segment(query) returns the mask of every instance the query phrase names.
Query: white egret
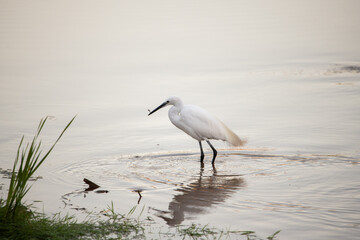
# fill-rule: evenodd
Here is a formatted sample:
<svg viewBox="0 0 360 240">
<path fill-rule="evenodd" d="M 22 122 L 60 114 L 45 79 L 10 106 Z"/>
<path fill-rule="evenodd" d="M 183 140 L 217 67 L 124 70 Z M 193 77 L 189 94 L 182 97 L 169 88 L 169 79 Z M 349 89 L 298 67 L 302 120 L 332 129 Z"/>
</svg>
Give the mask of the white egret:
<svg viewBox="0 0 360 240">
<path fill-rule="evenodd" d="M 168 105 L 174 105 L 168 110 L 168 115 L 171 122 L 178 128 L 182 130 L 189 135 L 198 141 L 199 143 L 201 153 L 200 160 L 203 165 L 204 154 L 201 141 L 205 140 L 212 149 L 213 153 L 212 165 L 214 165 L 217 154 L 216 149 L 212 145 L 209 140 L 212 139 L 218 140 L 222 140 L 227 142 L 234 146 L 243 146 L 246 142 L 245 140 L 241 139 L 222 122 L 220 120 L 213 116 L 205 110 L 197 106 L 193 105 L 185 105 L 180 98 L 176 97 L 170 97 L 163 103 L 148 114 L 149 115 L 164 107 Z"/>
</svg>

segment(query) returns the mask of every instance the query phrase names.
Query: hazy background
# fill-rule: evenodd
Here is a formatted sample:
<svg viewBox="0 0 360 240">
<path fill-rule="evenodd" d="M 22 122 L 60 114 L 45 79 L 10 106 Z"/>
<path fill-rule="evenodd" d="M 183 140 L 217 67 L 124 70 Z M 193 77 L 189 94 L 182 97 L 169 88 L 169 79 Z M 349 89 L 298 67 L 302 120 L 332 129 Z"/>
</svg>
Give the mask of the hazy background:
<svg viewBox="0 0 360 240">
<path fill-rule="evenodd" d="M 147 110 L 156 107 L 166 98 L 173 95 L 183 98 L 184 102 L 200 105 L 219 117 L 241 136 L 249 137 L 249 146 L 276 148 L 298 151 L 331 151 L 338 147 L 340 151 L 354 150 L 352 143 L 359 139 L 359 93 L 358 76 L 350 80 L 351 84 L 335 85 L 349 80 L 348 73 L 341 70 L 342 66 L 358 64 L 360 51 L 360 21 L 358 1 L 140 1 L 0 1 L 0 129 L 1 133 L 2 161 L 14 155 L 14 149 L 22 134 L 31 134 L 40 118 L 49 114 L 59 120 L 52 123 L 57 131 L 74 115 L 79 115 L 63 144 L 69 143 L 74 159 L 116 154 L 145 152 L 157 150 L 178 150 L 198 147 L 196 143 L 169 124 L 165 110 L 151 117 L 146 116 Z"/>
<path fill-rule="evenodd" d="M 88 1 L 28 1 L 0 0 L 0 169 L 11 168 L 21 136 L 25 134 L 30 140 L 42 116 L 51 116 L 42 136 L 45 145 L 54 141 L 64 126 L 76 114 L 76 119 L 38 174 L 44 177 L 30 192 L 29 199 L 42 201 L 46 212 L 55 213 L 63 210 L 60 196 L 83 187 L 82 178 L 87 177 L 111 190 L 108 196 L 89 195 L 87 199 L 76 198 L 80 207 L 87 204 L 104 208 L 111 200 L 118 199 L 121 212 L 126 212 L 137 203 L 137 193 L 130 192 L 132 188 L 146 186 L 142 204 L 165 211 L 173 200 L 181 199 L 182 190 L 174 186 L 190 186 L 189 195 L 193 194 L 191 184 L 198 182 L 198 143 L 171 124 L 164 109 L 148 117 L 148 110 L 157 107 L 169 96 L 180 96 L 184 102 L 199 105 L 218 117 L 240 136 L 248 138 L 248 143 L 243 150 L 229 150 L 226 144 L 214 141 L 214 146 L 219 149 L 218 173 L 244 177 L 233 182 L 229 188 L 227 180 L 214 189 L 229 189 L 225 194 L 226 198 L 214 201 L 194 219 L 217 226 L 240 222 L 244 228 L 270 234 L 281 228 L 286 238 L 297 236 L 301 239 L 314 237 L 300 234 L 314 233 L 317 239 L 327 239 L 331 236 L 344 239 L 358 235 L 359 211 L 359 171 L 358 167 L 360 134 L 360 4 L 359 0 L 273 1 Z M 204 177 L 211 179 L 213 173 L 209 165 L 211 152 L 207 147 Z M 184 224 L 192 222 L 186 216 Z M 178 152 L 191 154 L 182 156 Z"/>
</svg>

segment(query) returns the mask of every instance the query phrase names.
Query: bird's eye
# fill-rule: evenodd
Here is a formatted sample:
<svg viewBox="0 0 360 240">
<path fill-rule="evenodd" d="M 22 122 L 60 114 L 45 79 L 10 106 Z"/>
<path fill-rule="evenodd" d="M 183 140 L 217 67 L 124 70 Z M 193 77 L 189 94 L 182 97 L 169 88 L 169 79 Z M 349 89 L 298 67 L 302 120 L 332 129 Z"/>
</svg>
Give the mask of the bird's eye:
<svg viewBox="0 0 360 240">
<path fill-rule="evenodd" d="M 169 103 L 169 101 L 166 101 L 166 103 Z"/>
</svg>

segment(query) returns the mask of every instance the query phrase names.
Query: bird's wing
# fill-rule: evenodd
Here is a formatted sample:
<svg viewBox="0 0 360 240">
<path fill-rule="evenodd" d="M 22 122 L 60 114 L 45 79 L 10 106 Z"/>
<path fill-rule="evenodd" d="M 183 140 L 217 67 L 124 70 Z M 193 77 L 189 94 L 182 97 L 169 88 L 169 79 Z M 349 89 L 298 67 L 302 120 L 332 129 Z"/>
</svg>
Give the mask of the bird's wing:
<svg viewBox="0 0 360 240">
<path fill-rule="evenodd" d="M 226 141 L 226 131 L 224 128 L 222 123 L 217 118 L 213 116 L 205 110 L 197 106 L 191 105 L 185 105 L 180 114 L 180 118 L 184 125 L 185 125 L 193 131 L 193 133 L 197 135 L 199 139 L 203 140 L 208 139 L 215 139 L 222 140 Z"/>
<path fill-rule="evenodd" d="M 245 144 L 246 140 L 240 138 L 222 122 L 218 119 L 209 113 L 205 110 L 197 106 L 191 105 L 185 105 L 180 114 L 180 118 L 182 123 L 187 130 L 182 129 L 190 135 L 196 135 L 198 140 L 214 139 L 226 141 L 234 146 L 241 146 Z M 192 132 L 190 133 L 186 131 Z"/>
</svg>

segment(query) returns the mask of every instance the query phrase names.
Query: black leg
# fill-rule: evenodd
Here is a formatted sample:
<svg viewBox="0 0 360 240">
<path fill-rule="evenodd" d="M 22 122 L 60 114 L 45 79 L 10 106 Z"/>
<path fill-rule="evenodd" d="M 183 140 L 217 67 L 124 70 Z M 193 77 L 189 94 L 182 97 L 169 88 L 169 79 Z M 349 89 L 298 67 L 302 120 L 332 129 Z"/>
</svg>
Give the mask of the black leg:
<svg viewBox="0 0 360 240">
<path fill-rule="evenodd" d="M 201 141 L 199 141 L 199 144 L 201 153 L 200 157 L 200 161 L 203 165 L 204 155 L 204 154 Z"/>
<path fill-rule="evenodd" d="M 213 151 L 213 154 L 212 165 L 214 165 L 216 156 L 217 156 L 217 151 L 216 150 L 208 140 L 206 140 L 206 141 Z"/>
<path fill-rule="evenodd" d="M 216 176 L 217 172 L 216 168 L 214 164 L 212 164 L 213 170 L 213 176 Z"/>
</svg>

